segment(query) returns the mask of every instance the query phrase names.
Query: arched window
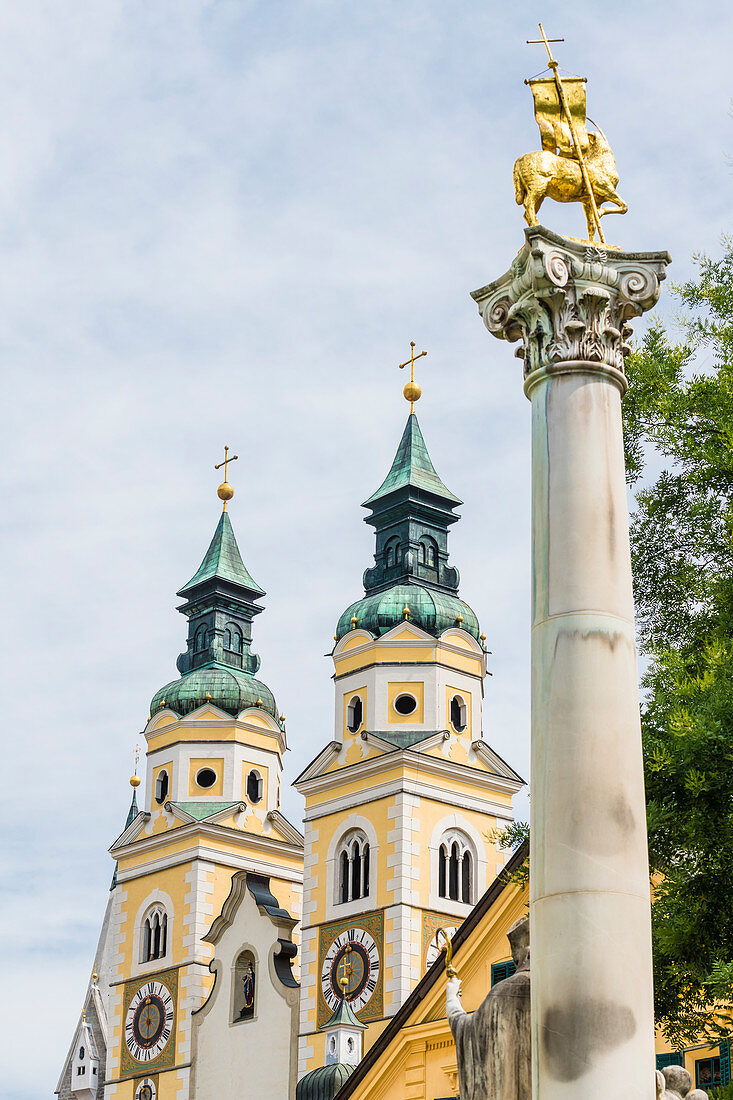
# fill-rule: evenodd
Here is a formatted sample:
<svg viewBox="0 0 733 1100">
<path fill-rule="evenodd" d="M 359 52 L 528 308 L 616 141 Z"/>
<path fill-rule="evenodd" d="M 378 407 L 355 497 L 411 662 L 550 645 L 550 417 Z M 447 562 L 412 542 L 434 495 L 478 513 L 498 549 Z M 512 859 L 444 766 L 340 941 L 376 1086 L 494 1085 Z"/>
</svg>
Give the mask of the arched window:
<svg viewBox="0 0 733 1100">
<path fill-rule="evenodd" d="M 438 559 L 438 550 L 437 545 L 433 539 L 424 535 L 420 542 L 419 553 L 419 560 L 421 564 L 433 569 L 437 569 Z"/>
<path fill-rule="evenodd" d="M 202 651 L 207 648 L 208 642 L 208 631 L 206 627 L 202 625 L 196 631 L 194 642 L 194 651 L 197 653 Z"/>
<path fill-rule="evenodd" d="M 339 863 L 340 878 L 339 901 L 342 903 L 349 901 L 349 888 L 350 884 L 349 875 L 349 856 L 347 850 L 341 852 Z"/>
<path fill-rule="evenodd" d="M 452 698 L 450 704 L 450 721 L 456 731 L 461 732 L 466 729 L 467 721 L 467 706 L 462 696 L 456 694 Z"/>
<path fill-rule="evenodd" d="M 357 732 L 362 723 L 363 717 L 363 704 L 360 696 L 356 695 L 350 699 L 347 708 L 347 727 L 351 733 Z"/>
<path fill-rule="evenodd" d="M 258 771 L 252 769 L 247 776 L 246 787 L 247 798 L 251 803 L 256 804 L 262 801 L 264 785 L 263 779 Z"/>
<path fill-rule="evenodd" d="M 438 853 L 438 896 L 467 904 L 473 904 L 473 868 L 474 858 L 465 836 L 453 829 L 441 842 Z"/>
<path fill-rule="evenodd" d="M 232 1022 L 237 1022 L 254 1018 L 256 1009 L 256 961 L 251 951 L 244 950 L 240 953 L 235 964 L 233 976 L 232 1013 Z"/>
<path fill-rule="evenodd" d="M 167 799 L 169 788 L 169 778 L 168 773 L 165 769 L 161 769 L 157 775 L 155 785 L 155 799 L 158 804 L 163 804 Z"/>
<path fill-rule="evenodd" d="M 401 546 L 398 538 L 392 538 L 385 544 L 384 556 L 385 566 L 388 568 L 399 565 L 400 561 L 400 554 Z"/>
<path fill-rule="evenodd" d="M 242 652 L 242 633 L 238 626 L 234 623 L 227 623 L 224 634 L 224 648 L 229 651 L 238 654 Z"/>
<path fill-rule="evenodd" d="M 370 875 L 370 847 L 365 835 L 360 831 L 350 833 L 343 839 L 338 856 L 339 879 L 338 890 L 338 901 L 342 903 L 367 897 L 369 893 Z"/>
<path fill-rule="evenodd" d="M 166 912 L 161 905 L 155 904 L 148 912 L 143 920 L 142 929 L 141 962 L 145 963 L 154 960 L 164 958 L 167 952 L 167 927 L 168 921 Z"/>
<path fill-rule="evenodd" d="M 79 1052 L 79 1058 L 82 1059 L 84 1058 L 85 1050 L 83 1046 L 81 1046 Z"/>
</svg>

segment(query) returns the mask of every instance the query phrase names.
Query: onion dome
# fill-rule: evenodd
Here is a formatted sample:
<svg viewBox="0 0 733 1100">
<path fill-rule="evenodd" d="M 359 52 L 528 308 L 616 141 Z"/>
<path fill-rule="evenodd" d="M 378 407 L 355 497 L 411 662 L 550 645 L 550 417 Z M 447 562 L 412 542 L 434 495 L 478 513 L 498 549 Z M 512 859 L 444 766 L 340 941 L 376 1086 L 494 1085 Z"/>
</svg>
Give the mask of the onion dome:
<svg viewBox="0 0 733 1100">
<path fill-rule="evenodd" d="M 278 719 L 278 712 L 274 697 L 268 687 L 260 681 L 245 673 L 214 664 L 190 673 L 166 685 L 157 692 L 151 703 L 151 716 L 161 709 L 170 709 L 182 716 L 209 702 L 234 716 L 244 709 L 257 706 L 268 712 L 273 718 Z"/>
<path fill-rule="evenodd" d="M 296 1088 L 296 1100 L 333 1100 L 341 1087 L 354 1071 L 355 1066 L 337 1063 L 320 1067 L 305 1074 L 298 1082 Z"/>
<path fill-rule="evenodd" d="M 459 626 L 479 640 L 480 628 L 475 612 L 463 601 L 456 596 L 436 591 L 413 584 L 401 584 L 366 597 L 351 605 L 343 614 L 339 620 L 336 633 L 340 640 L 351 629 L 364 629 L 376 636 L 382 635 L 404 620 L 410 621 L 428 633 L 437 637 L 446 629 Z"/>
<path fill-rule="evenodd" d="M 381 486 L 362 505 L 373 513 L 364 520 L 376 529 L 375 565 L 364 572 L 365 596 L 351 605 L 340 617 L 336 631 L 337 641 L 357 626 L 377 636 L 384 634 L 402 621 L 409 620 L 436 637 L 450 627 L 460 627 L 479 639 L 480 627 L 474 611 L 458 597 L 459 571 L 448 562 L 448 528 L 460 518 L 454 509 L 462 503 L 443 483 L 433 466 L 415 413 L 411 411 L 391 468 Z"/>
<path fill-rule="evenodd" d="M 183 716 L 208 702 L 232 715 L 251 707 L 260 707 L 278 721 L 278 710 L 271 690 L 255 677 L 261 659 L 251 651 L 253 618 L 265 609 L 257 603 L 265 594 L 244 566 L 227 510 L 223 511 L 208 550 L 198 570 L 177 594 L 186 600 L 178 609 L 188 618 L 187 650 L 177 660 L 180 678 L 167 684 L 154 694 L 151 704 L 150 715 L 166 707 Z"/>
</svg>

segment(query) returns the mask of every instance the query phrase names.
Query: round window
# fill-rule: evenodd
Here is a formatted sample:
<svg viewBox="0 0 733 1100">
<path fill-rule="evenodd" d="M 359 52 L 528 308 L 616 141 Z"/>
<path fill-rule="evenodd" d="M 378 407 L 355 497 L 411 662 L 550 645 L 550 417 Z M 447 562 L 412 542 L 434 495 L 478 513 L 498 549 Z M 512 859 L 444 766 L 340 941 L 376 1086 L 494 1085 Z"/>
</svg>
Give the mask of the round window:
<svg viewBox="0 0 733 1100">
<path fill-rule="evenodd" d="M 207 789 L 213 786 L 217 780 L 216 772 L 212 769 L 205 766 L 196 773 L 196 782 L 198 786 Z"/>
<path fill-rule="evenodd" d="M 414 696 L 407 694 L 399 694 L 394 701 L 394 709 L 401 715 L 407 716 L 413 713 L 417 708 L 417 701 Z"/>
</svg>

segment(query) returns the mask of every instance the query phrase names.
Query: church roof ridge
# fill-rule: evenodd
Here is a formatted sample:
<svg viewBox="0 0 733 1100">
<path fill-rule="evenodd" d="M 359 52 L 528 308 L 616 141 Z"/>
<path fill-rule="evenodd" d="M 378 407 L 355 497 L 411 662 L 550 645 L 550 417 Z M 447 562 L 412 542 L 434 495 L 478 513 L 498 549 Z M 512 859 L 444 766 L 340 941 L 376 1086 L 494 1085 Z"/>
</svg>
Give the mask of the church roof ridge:
<svg viewBox="0 0 733 1100">
<path fill-rule="evenodd" d="M 178 592 L 178 596 L 184 596 L 204 582 L 217 578 L 250 590 L 254 598 L 264 596 L 265 592 L 256 583 L 244 564 L 237 542 L 228 512 L 224 511 L 221 515 L 211 542 L 199 568 L 190 580 Z"/>
<path fill-rule="evenodd" d="M 444 499 L 454 505 L 459 505 L 463 502 L 448 490 L 437 473 L 430 457 L 416 414 L 412 411 L 408 417 L 398 448 L 388 474 L 378 489 L 364 502 L 363 506 L 372 508 L 379 502 L 391 494 L 401 489 L 410 488 L 426 491 Z"/>
</svg>

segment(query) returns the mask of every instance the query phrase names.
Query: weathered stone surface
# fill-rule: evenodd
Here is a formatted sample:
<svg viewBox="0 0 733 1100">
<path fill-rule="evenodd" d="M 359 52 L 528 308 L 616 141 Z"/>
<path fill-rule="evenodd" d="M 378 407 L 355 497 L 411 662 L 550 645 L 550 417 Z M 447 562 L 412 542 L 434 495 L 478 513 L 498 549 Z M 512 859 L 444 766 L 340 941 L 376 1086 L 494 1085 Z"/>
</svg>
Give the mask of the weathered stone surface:
<svg viewBox="0 0 733 1100">
<path fill-rule="evenodd" d="M 622 373 L 624 356 L 629 352 L 627 341 L 632 332 L 630 321 L 655 305 L 670 257 L 666 252 L 644 254 L 613 251 L 573 241 L 538 226 L 526 230 L 526 243 L 504 276 L 472 294 L 486 326 L 494 336 L 513 342 L 523 340 L 516 355 L 524 360 L 525 377 L 538 367 L 577 361 L 604 364 Z"/>
<path fill-rule="evenodd" d="M 525 917 L 512 926 L 508 934 L 517 971 L 513 975 L 494 986 L 475 1013 L 465 1013 L 460 1002 L 460 982 L 457 976 L 449 979 L 447 991 L 447 1016 L 456 1044 L 461 1100 L 531 1100 L 531 1061 L 529 919 Z"/>
<path fill-rule="evenodd" d="M 708 1094 L 703 1089 L 692 1089 L 692 1079 L 690 1074 L 684 1067 L 677 1065 L 672 1065 L 656 1071 L 656 1090 L 657 1100 L 708 1100 Z"/>
<path fill-rule="evenodd" d="M 473 294 L 488 330 L 498 338 L 522 342 L 526 394 L 532 403 L 532 689 L 530 916 L 534 967 L 532 997 L 533 1100 L 581 1100 L 605 1094 L 621 1072 L 626 1098 L 653 1100 L 654 1040 L 649 882 L 633 604 L 620 399 L 628 384 L 622 367 L 631 320 L 655 304 L 669 255 L 605 251 L 563 238 L 538 226 L 527 230 L 525 244 L 504 276 Z"/>
</svg>

